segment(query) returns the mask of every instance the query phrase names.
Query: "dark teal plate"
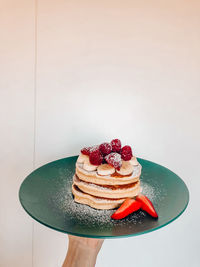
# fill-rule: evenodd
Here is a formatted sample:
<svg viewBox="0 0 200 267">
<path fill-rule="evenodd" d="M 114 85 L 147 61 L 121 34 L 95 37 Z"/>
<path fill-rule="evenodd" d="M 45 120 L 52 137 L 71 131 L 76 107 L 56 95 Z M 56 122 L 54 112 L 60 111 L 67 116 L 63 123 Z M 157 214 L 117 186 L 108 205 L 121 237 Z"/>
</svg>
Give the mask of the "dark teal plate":
<svg viewBox="0 0 200 267">
<path fill-rule="evenodd" d="M 119 221 L 111 220 L 110 215 L 115 211 L 111 210 L 96 210 L 85 205 L 79 204 L 74 202 L 71 190 L 72 179 L 75 169 L 76 156 L 58 160 L 45 165 L 37 169 L 28 176 L 23 182 L 20 188 L 19 194 L 20 202 L 28 214 L 37 221 L 53 229 L 74 235 L 92 238 L 115 238 L 131 236 L 142 234 L 156 230 L 168 224 L 181 215 L 186 208 L 189 200 L 189 193 L 185 184 L 175 173 L 164 167 L 149 161 L 142 159 L 138 159 L 142 167 L 141 183 L 143 188 L 143 192 L 152 201 L 159 216 L 158 220 L 151 217 L 143 211 L 138 211 Z"/>
</svg>

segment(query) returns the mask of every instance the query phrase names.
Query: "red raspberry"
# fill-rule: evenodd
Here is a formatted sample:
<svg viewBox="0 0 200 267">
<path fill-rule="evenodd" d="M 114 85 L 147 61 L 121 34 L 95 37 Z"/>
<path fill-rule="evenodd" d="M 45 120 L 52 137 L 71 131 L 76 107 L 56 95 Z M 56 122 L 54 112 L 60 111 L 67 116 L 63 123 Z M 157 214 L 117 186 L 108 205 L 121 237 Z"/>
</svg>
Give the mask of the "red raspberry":
<svg viewBox="0 0 200 267">
<path fill-rule="evenodd" d="M 120 152 L 121 148 L 121 141 L 119 139 L 115 139 L 111 141 L 112 151 L 115 152 Z"/>
<path fill-rule="evenodd" d="M 94 165 L 100 165 L 103 161 L 103 156 L 99 150 L 100 149 L 96 149 L 96 150 L 91 151 L 89 157 L 90 163 Z"/>
<path fill-rule="evenodd" d="M 81 153 L 85 155 L 90 155 L 91 152 L 99 148 L 99 147 L 100 146 L 96 145 L 91 147 L 86 147 L 81 150 Z"/>
<path fill-rule="evenodd" d="M 123 160 L 127 161 L 131 159 L 133 155 L 132 152 L 132 150 L 130 146 L 126 145 L 127 146 L 122 147 L 121 152 L 121 156 Z"/>
<path fill-rule="evenodd" d="M 81 148 L 81 153 L 85 155 L 89 155 L 90 153 L 90 151 L 91 147 L 86 147 L 82 149 Z"/>
<path fill-rule="evenodd" d="M 112 148 L 112 147 L 110 143 L 105 143 L 107 142 L 103 143 L 99 146 L 100 153 L 101 152 L 104 156 L 109 154 L 110 152 L 111 154 Z"/>
<path fill-rule="evenodd" d="M 119 170 L 122 164 L 121 155 L 117 153 L 111 152 L 113 153 L 111 153 L 105 157 L 105 159 L 107 162 L 109 164 L 115 168 L 115 169 Z"/>
</svg>

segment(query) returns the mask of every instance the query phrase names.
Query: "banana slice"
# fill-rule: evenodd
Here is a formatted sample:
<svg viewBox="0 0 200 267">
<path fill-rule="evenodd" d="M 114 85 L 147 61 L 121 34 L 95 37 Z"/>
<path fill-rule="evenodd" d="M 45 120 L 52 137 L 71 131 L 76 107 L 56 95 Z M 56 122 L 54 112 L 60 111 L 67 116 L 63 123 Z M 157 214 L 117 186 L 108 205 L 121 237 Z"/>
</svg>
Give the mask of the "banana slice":
<svg viewBox="0 0 200 267">
<path fill-rule="evenodd" d="M 129 161 L 122 161 L 122 165 L 119 171 L 117 170 L 116 169 L 117 173 L 119 173 L 121 175 L 128 175 L 132 173 L 134 168 Z"/>
<path fill-rule="evenodd" d="M 87 159 L 86 158 L 83 164 L 83 169 L 87 171 L 93 171 L 97 170 L 97 168 L 98 166 L 91 164 L 89 160 L 89 156 Z"/>
<path fill-rule="evenodd" d="M 79 163 L 83 163 L 90 157 L 87 155 L 85 155 L 81 153 L 78 158 L 77 161 Z"/>
<path fill-rule="evenodd" d="M 139 164 L 136 157 L 134 156 L 130 159 L 132 160 L 127 161 L 130 162 L 131 165 L 135 166 L 139 165 Z"/>
<path fill-rule="evenodd" d="M 114 173 L 115 173 L 115 168 L 108 164 L 102 164 L 100 165 L 99 165 L 97 169 L 97 173 L 100 175 L 105 175 L 103 176 L 107 175 L 110 175 Z"/>
</svg>

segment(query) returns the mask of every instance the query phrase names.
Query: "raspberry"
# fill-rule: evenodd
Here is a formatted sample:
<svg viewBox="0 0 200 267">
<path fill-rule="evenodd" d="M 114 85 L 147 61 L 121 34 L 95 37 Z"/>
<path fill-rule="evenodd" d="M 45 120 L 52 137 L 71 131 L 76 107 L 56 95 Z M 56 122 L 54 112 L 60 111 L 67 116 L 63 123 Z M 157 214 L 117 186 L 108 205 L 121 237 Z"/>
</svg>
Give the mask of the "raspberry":
<svg viewBox="0 0 200 267">
<path fill-rule="evenodd" d="M 132 150 L 130 146 L 126 145 L 127 146 L 122 147 L 121 152 L 121 156 L 123 160 L 127 161 L 131 159 L 133 155 L 132 154 Z"/>
<path fill-rule="evenodd" d="M 86 147 L 82 149 L 81 148 L 81 153 L 85 155 L 89 155 L 90 153 L 90 151 L 91 147 Z"/>
<path fill-rule="evenodd" d="M 114 139 L 111 141 L 112 151 L 115 152 L 120 152 L 121 148 L 121 141 L 118 139 Z"/>
<path fill-rule="evenodd" d="M 122 164 L 121 155 L 117 153 L 111 152 L 113 153 L 111 153 L 105 157 L 105 159 L 107 162 L 109 164 L 115 168 L 115 169 L 119 170 Z"/>
<path fill-rule="evenodd" d="M 81 153 L 85 155 L 90 155 L 91 152 L 99 148 L 99 147 L 100 146 L 96 145 L 91 147 L 86 147 L 81 150 Z"/>
<path fill-rule="evenodd" d="M 107 142 L 103 143 L 99 146 L 99 148 L 100 152 L 105 156 L 109 154 L 110 152 L 111 154 L 112 148 L 112 147 L 110 143 L 105 143 Z"/>
<path fill-rule="evenodd" d="M 103 160 L 103 156 L 99 150 L 100 149 L 96 149 L 96 150 L 91 151 L 89 157 L 90 163 L 94 165 L 99 165 L 101 164 Z"/>
</svg>

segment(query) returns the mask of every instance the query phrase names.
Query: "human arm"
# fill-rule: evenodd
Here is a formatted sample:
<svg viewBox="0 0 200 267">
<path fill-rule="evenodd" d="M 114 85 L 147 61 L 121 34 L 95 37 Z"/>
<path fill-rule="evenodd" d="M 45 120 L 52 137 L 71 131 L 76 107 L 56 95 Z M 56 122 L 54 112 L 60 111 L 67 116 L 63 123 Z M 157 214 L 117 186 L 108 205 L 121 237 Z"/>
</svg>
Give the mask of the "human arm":
<svg viewBox="0 0 200 267">
<path fill-rule="evenodd" d="M 62 267 L 94 267 L 96 263 L 96 259 L 104 240 L 102 239 L 85 238 L 76 236 L 68 235 L 69 239 L 68 249 L 67 254 Z"/>
</svg>

